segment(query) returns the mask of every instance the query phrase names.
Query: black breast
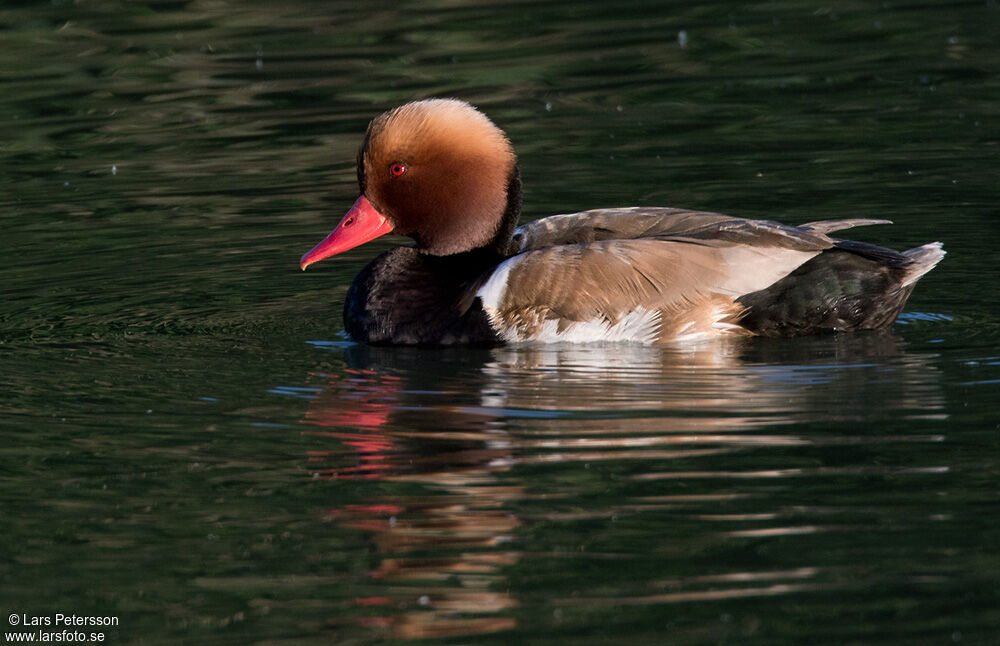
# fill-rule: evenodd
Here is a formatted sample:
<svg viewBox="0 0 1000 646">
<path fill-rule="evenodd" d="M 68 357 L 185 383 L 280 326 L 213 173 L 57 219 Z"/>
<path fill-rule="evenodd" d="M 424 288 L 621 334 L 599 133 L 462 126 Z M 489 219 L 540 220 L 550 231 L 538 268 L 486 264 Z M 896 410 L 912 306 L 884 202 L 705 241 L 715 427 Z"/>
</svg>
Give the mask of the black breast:
<svg viewBox="0 0 1000 646">
<path fill-rule="evenodd" d="M 414 248 L 396 248 L 377 257 L 355 278 L 347 294 L 344 313 L 345 328 L 354 340 L 374 344 L 429 345 L 498 345 L 500 341 L 490 325 L 475 292 L 500 259 L 485 251 L 441 257 L 418 253 Z"/>
</svg>

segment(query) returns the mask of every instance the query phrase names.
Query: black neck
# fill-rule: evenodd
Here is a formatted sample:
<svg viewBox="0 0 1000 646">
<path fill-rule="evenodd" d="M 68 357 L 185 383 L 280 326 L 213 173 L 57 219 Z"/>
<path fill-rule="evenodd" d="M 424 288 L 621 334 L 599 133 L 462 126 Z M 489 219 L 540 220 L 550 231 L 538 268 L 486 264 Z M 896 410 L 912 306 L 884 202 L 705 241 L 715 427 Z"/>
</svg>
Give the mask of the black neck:
<svg viewBox="0 0 1000 646">
<path fill-rule="evenodd" d="M 521 181 L 518 167 L 515 163 L 507 188 L 507 203 L 500 226 L 494 238 L 488 245 L 501 257 L 509 256 L 509 249 L 513 234 L 520 218 L 522 201 Z"/>
</svg>

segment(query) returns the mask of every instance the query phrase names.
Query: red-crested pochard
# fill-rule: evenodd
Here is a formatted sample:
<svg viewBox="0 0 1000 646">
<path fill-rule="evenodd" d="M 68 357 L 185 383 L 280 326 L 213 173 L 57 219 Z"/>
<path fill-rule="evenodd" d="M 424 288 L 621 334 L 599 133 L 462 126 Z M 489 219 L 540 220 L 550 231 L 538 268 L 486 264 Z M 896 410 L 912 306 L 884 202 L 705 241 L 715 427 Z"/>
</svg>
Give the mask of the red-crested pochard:
<svg viewBox="0 0 1000 646">
<path fill-rule="evenodd" d="M 395 248 L 378 256 L 354 279 L 345 301 L 345 327 L 355 340 L 376 344 L 501 344 L 507 342 L 598 341 L 672 342 L 718 335 L 794 336 L 830 331 L 886 328 L 895 320 L 918 279 L 936 265 L 945 254 L 939 241 L 901 252 L 866 243 L 834 238 L 828 234 L 855 226 L 890 223 L 874 219 L 829 220 L 793 226 L 674 208 L 644 207 L 601 209 L 544 218 L 516 227 L 520 215 L 521 185 L 515 154 L 507 137 L 490 119 L 469 104 L 452 98 L 410 102 L 372 120 L 359 152 L 357 170 L 360 196 L 330 235 L 300 259 L 301 268 L 389 233 L 411 237 L 416 246 Z"/>
</svg>

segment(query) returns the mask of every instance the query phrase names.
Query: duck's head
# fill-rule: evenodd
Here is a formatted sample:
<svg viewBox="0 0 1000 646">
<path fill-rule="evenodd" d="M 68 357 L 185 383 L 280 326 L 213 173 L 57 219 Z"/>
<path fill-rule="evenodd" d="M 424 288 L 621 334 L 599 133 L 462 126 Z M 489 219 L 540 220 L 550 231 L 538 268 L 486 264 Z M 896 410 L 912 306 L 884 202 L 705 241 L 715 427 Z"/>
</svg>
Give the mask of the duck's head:
<svg viewBox="0 0 1000 646">
<path fill-rule="evenodd" d="M 518 201 L 513 207 L 519 210 L 519 190 L 509 190 L 517 181 L 515 156 L 508 138 L 490 119 L 466 102 L 453 99 L 431 99 L 405 104 L 375 118 L 370 124 L 358 156 L 358 180 L 360 196 L 330 235 L 300 259 L 301 268 L 391 232 L 415 239 L 417 250 L 434 255 L 448 255 L 472 250 L 491 244 L 501 234 L 513 200 Z"/>
</svg>

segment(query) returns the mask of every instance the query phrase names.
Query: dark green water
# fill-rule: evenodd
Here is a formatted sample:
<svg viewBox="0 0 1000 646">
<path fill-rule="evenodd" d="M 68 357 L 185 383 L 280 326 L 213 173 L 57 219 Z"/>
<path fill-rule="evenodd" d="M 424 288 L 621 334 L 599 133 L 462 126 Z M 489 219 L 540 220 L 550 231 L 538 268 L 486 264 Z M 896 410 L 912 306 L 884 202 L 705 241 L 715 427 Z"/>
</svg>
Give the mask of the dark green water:
<svg viewBox="0 0 1000 646">
<path fill-rule="evenodd" d="M 0 16 L 0 614 L 114 616 L 110 644 L 308 644 L 424 640 L 420 643 L 1000 644 L 1000 315 L 997 292 L 1000 239 L 1000 5 L 990 2 L 723 3 L 513 3 L 205 2 L 6 2 Z M 296 260 L 333 226 L 355 198 L 353 159 L 368 119 L 391 106 L 426 96 L 459 96 L 480 106 L 509 133 L 521 157 L 527 219 L 601 205 L 672 205 L 796 223 L 832 217 L 890 217 L 897 225 L 859 230 L 856 237 L 902 248 L 940 239 L 950 254 L 919 286 L 892 333 L 733 344 L 684 350 L 619 347 L 541 347 L 487 351 L 366 348 L 344 339 L 339 309 L 352 276 L 376 253 L 401 240 L 379 241 L 301 273 Z"/>
</svg>

